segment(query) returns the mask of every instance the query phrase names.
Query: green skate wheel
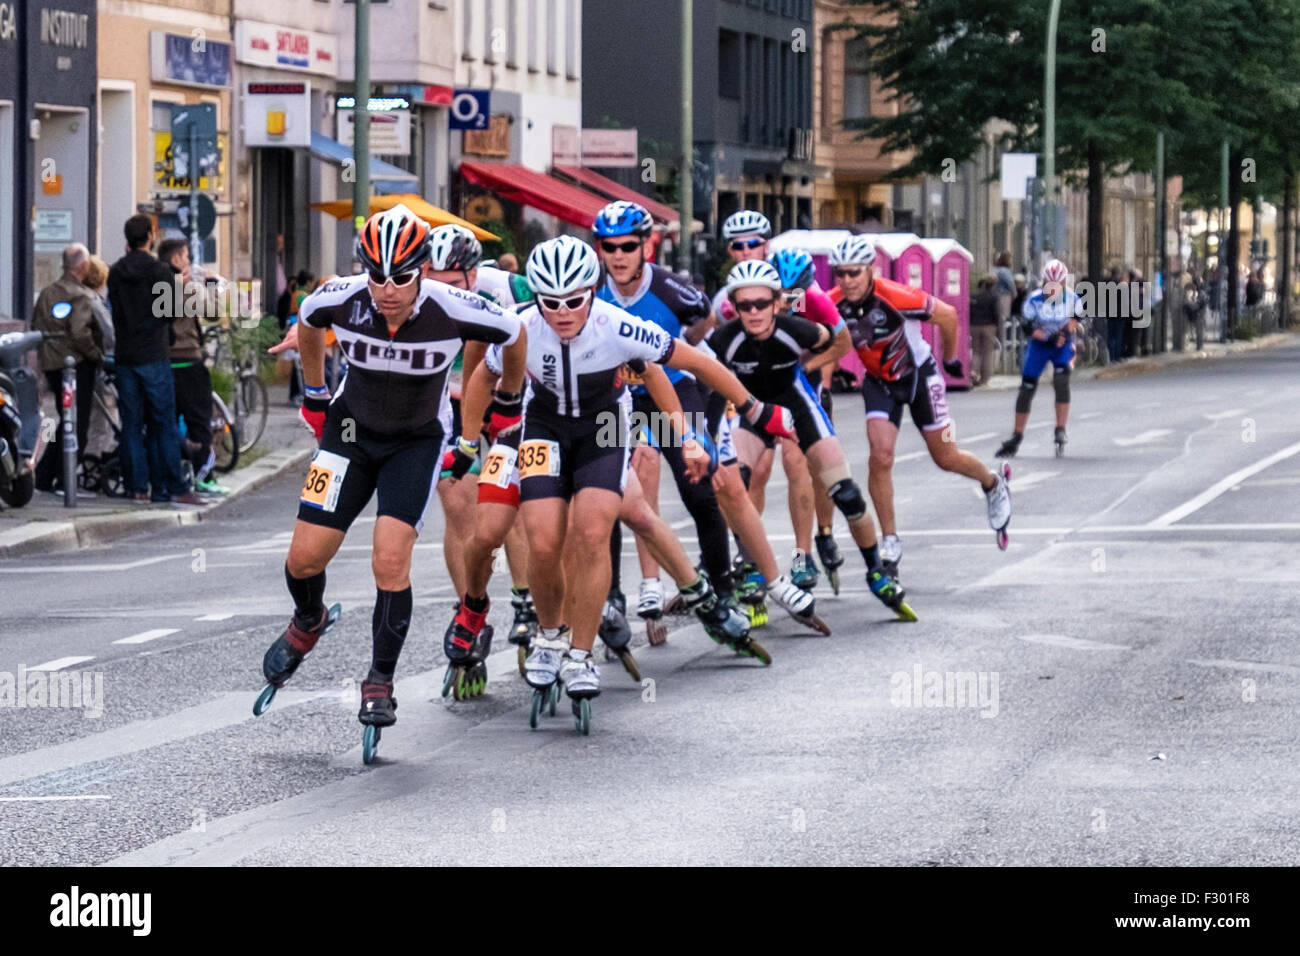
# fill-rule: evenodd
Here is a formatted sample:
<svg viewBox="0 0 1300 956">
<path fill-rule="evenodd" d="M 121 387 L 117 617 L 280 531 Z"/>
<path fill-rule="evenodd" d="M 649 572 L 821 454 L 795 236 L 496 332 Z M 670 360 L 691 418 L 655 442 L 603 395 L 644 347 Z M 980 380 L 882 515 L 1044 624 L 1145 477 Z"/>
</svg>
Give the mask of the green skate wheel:
<svg viewBox="0 0 1300 956">
<path fill-rule="evenodd" d="M 559 683 L 557 682 L 551 686 L 549 696 L 549 716 L 554 717 L 556 716 L 558 704 L 561 694 Z"/>
<path fill-rule="evenodd" d="M 275 696 L 277 689 L 273 684 L 267 683 L 262 691 L 257 697 L 253 706 L 253 712 L 255 716 L 261 716 L 269 707 Z"/>
<path fill-rule="evenodd" d="M 898 606 L 895 610 L 900 620 L 910 622 L 914 622 L 918 621 L 918 617 L 915 611 L 905 602 L 900 602 Z"/>
<path fill-rule="evenodd" d="M 381 734 L 381 729 L 373 725 L 366 725 L 363 731 L 363 763 L 367 765 L 371 764 L 375 759 Z"/>
<path fill-rule="evenodd" d="M 528 653 L 528 648 L 524 645 L 518 645 L 517 650 L 517 665 L 521 677 L 526 677 L 526 661 Z"/>
<path fill-rule="evenodd" d="M 538 689 L 534 689 L 530 708 L 529 723 L 530 728 L 535 729 L 538 727 L 540 717 L 543 705 L 544 696 L 544 692 Z"/>
<path fill-rule="evenodd" d="M 590 721 L 591 717 L 590 702 L 589 698 L 581 698 L 574 702 L 574 712 L 576 728 L 580 734 L 587 736 L 590 732 Z"/>
<path fill-rule="evenodd" d="M 837 570 L 828 570 L 827 574 L 828 580 L 831 586 L 834 595 L 839 595 L 840 585 L 839 575 Z"/>
<path fill-rule="evenodd" d="M 450 693 L 455 673 L 455 665 L 449 664 L 445 673 L 441 691 L 441 696 L 445 698 Z"/>
</svg>

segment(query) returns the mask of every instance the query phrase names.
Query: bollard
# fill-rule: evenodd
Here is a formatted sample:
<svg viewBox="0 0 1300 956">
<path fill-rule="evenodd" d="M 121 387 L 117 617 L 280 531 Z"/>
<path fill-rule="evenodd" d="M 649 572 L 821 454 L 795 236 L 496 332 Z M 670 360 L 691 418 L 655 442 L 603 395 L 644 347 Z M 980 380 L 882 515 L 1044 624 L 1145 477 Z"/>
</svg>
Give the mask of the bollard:
<svg viewBox="0 0 1300 956">
<path fill-rule="evenodd" d="M 62 412 L 62 438 L 64 505 L 69 508 L 77 506 L 77 463 L 78 451 L 76 415 L 77 411 L 77 386 L 75 360 L 70 356 L 66 356 L 62 376 L 62 394 L 61 398 Z"/>
</svg>

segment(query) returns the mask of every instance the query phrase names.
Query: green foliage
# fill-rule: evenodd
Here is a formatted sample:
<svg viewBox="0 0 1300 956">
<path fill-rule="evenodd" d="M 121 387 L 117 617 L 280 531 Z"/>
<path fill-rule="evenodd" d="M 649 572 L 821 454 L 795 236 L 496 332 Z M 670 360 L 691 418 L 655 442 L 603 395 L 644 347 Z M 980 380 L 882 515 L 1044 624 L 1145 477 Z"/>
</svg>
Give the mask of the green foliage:
<svg viewBox="0 0 1300 956">
<path fill-rule="evenodd" d="M 496 259 L 508 252 L 517 253 L 517 243 L 513 231 L 508 228 L 504 221 L 497 219 L 493 219 L 481 224 L 482 228 L 500 237 L 500 241 L 483 241 L 484 259 Z"/>
</svg>

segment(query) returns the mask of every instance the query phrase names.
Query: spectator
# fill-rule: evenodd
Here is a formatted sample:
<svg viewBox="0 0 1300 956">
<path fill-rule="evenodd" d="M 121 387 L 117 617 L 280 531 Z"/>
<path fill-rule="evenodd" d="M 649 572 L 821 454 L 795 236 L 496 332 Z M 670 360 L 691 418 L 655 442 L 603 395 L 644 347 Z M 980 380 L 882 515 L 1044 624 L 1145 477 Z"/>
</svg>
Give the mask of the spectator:
<svg viewBox="0 0 1300 956">
<path fill-rule="evenodd" d="M 1011 268 L 1012 259 L 1010 252 L 1004 251 L 996 259 L 994 272 L 995 284 L 994 289 L 996 305 L 996 323 L 999 328 L 1005 325 L 1007 319 L 1012 313 L 1012 308 L 1016 293 L 1014 278 Z"/>
<path fill-rule="evenodd" d="M 974 387 L 986 385 L 993 374 L 993 368 L 999 326 L 1000 297 L 996 288 L 996 279 L 986 276 L 980 279 L 976 294 L 971 297 L 970 314 L 970 327 L 972 343 L 972 377 Z"/>
<path fill-rule="evenodd" d="M 92 254 L 84 283 L 94 294 L 93 306 L 96 320 L 103 337 L 103 350 L 106 363 L 110 362 L 115 352 L 115 334 L 107 301 L 107 280 L 110 266 L 100 257 Z"/>
<path fill-rule="evenodd" d="M 1147 314 L 1148 303 L 1141 271 L 1137 269 L 1130 269 L 1128 275 L 1128 286 L 1125 297 L 1121 301 L 1125 310 L 1124 331 L 1124 357 L 1139 357 L 1142 353 L 1142 338 L 1146 323 L 1149 318 Z"/>
<path fill-rule="evenodd" d="M 507 252 L 501 255 L 497 261 L 497 268 L 510 273 L 519 273 L 519 265 L 517 257 L 513 253 Z"/>
<path fill-rule="evenodd" d="M 1106 315 L 1107 354 L 1110 363 L 1120 363 L 1124 356 L 1124 320 L 1122 315 Z M 1127 288 L 1124 284 L 1118 267 L 1112 267 L 1109 271 L 1106 281 L 1120 287 L 1118 299 L 1122 302 L 1127 302 Z M 1101 311 L 1105 310 L 1108 296 L 1099 296 L 1095 298 Z"/>
<path fill-rule="evenodd" d="M 213 414 L 211 377 L 207 367 L 202 325 L 198 314 L 185 314 L 201 310 L 181 309 L 172 323 L 172 340 L 170 358 L 177 412 L 185 427 L 185 435 L 179 442 L 180 455 L 191 463 L 195 491 L 210 494 L 223 494 L 226 490 L 214 478 L 215 456 L 211 423 Z M 178 297 L 181 301 L 207 301 L 200 288 L 195 290 L 188 244 L 182 239 L 167 239 L 158 245 L 159 259 L 171 268 Z"/>
<path fill-rule="evenodd" d="M 1245 285 L 1245 297 L 1244 304 L 1248 307 L 1256 306 L 1263 300 L 1265 285 L 1262 267 L 1258 268 L 1251 273 Z"/>
<path fill-rule="evenodd" d="M 185 484 L 181 477 L 175 393 L 169 358 L 172 320 L 184 305 L 176 300 L 175 272 L 150 253 L 155 237 L 150 217 L 138 214 L 127 220 L 124 229 L 128 252 L 111 267 L 108 280 L 109 297 L 117 339 L 116 362 L 122 432 L 121 455 L 126 490 L 138 502 L 174 502 L 195 505 L 203 503 Z"/>
<path fill-rule="evenodd" d="M 295 324 L 298 320 L 298 315 L 301 304 L 314 289 L 314 280 L 306 269 L 299 271 L 291 282 L 289 293 L 288 315 L 286 326 Z M 303 392 L 299 369 L 298 352 L 293 352 L 285 356 L 291 360 L 289 387 L 289 400 L 292 405 L 301 405 L 303 400 Z"/>
<path fill-rule="evenodd" d="M 91 268 L 89 251 L 83 244 L 75 243 L 65 247 L 62 256 L 63 273 L 60 278 L 42 290 L 33 309 L 31 325 L 34 330 L 59 334 L 59 338 L 47 338 L 41 344 L 39 352 L 40 369 L 45 375 L 47 384 L 57 401 L 62 394 L 64 359 L 70 355 L 75 361 L 77 394 L 76 415 L 77 460 L 80 464 L 86 445 L 97 370 L 104 357 L 104 338 L 94 311 L 95 296 L 83 283 Z M 61 483 L 63 452 L 63 428 L 59 425 L 53 448 L 48 448 L 38 463 L 34 479 L 36 488 L 50 492 Z"/>
<path fill-rule="evenodd" d="M 1015 292 L 1010 311 L 1010 315 L 1019 316 L 1024 302 L 1028 294 L 1027 281 L 1025 274 L 1022 272 L 1015 274 L 1014 281 Z"/>
<path fill-rule="evenodd" d="M 95 295 L 94 307 L 95 316 L 103 336 L 104 361 L 96 380 L 95 390 L 103 403 L 92 405 L 87 444 L 82 448 L 85 454 L 103 455 L 116 447 L 117 441 L 113 434 L 112 409 L 116 408 L 116 394 L 109 384 L 108 377 L 114 370 L 115 335 L 107 302 L 107 279 L 110 266 L 96 254 L 90 257 L 90 266 L 84 283 Z"/>
</svg>

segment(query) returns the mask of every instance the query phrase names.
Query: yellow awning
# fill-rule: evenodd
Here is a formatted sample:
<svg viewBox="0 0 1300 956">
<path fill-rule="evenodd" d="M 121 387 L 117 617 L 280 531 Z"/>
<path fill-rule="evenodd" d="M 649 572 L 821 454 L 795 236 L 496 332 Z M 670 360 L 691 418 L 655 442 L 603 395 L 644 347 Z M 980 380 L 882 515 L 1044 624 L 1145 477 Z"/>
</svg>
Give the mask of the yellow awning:
<svg viewBox="0 0 1300 956">
<path fill-rule="evenodd" d="M 497 241 L 499 237 L 439 207 L 435 206 L 416 194 L 379 194 L 371 197 L 368 215 L 387 210 L 398 204 L 404 205 L 416 215 L 433 226 L 453 224 L 462 226 L 470 230 L 482 241 Z M 340 219 L 351 219 L 353 215 L 353 204 L 351 199 L 341 199 L 332 201 L 313 203 L 312 207 Z"/>
</svg>

